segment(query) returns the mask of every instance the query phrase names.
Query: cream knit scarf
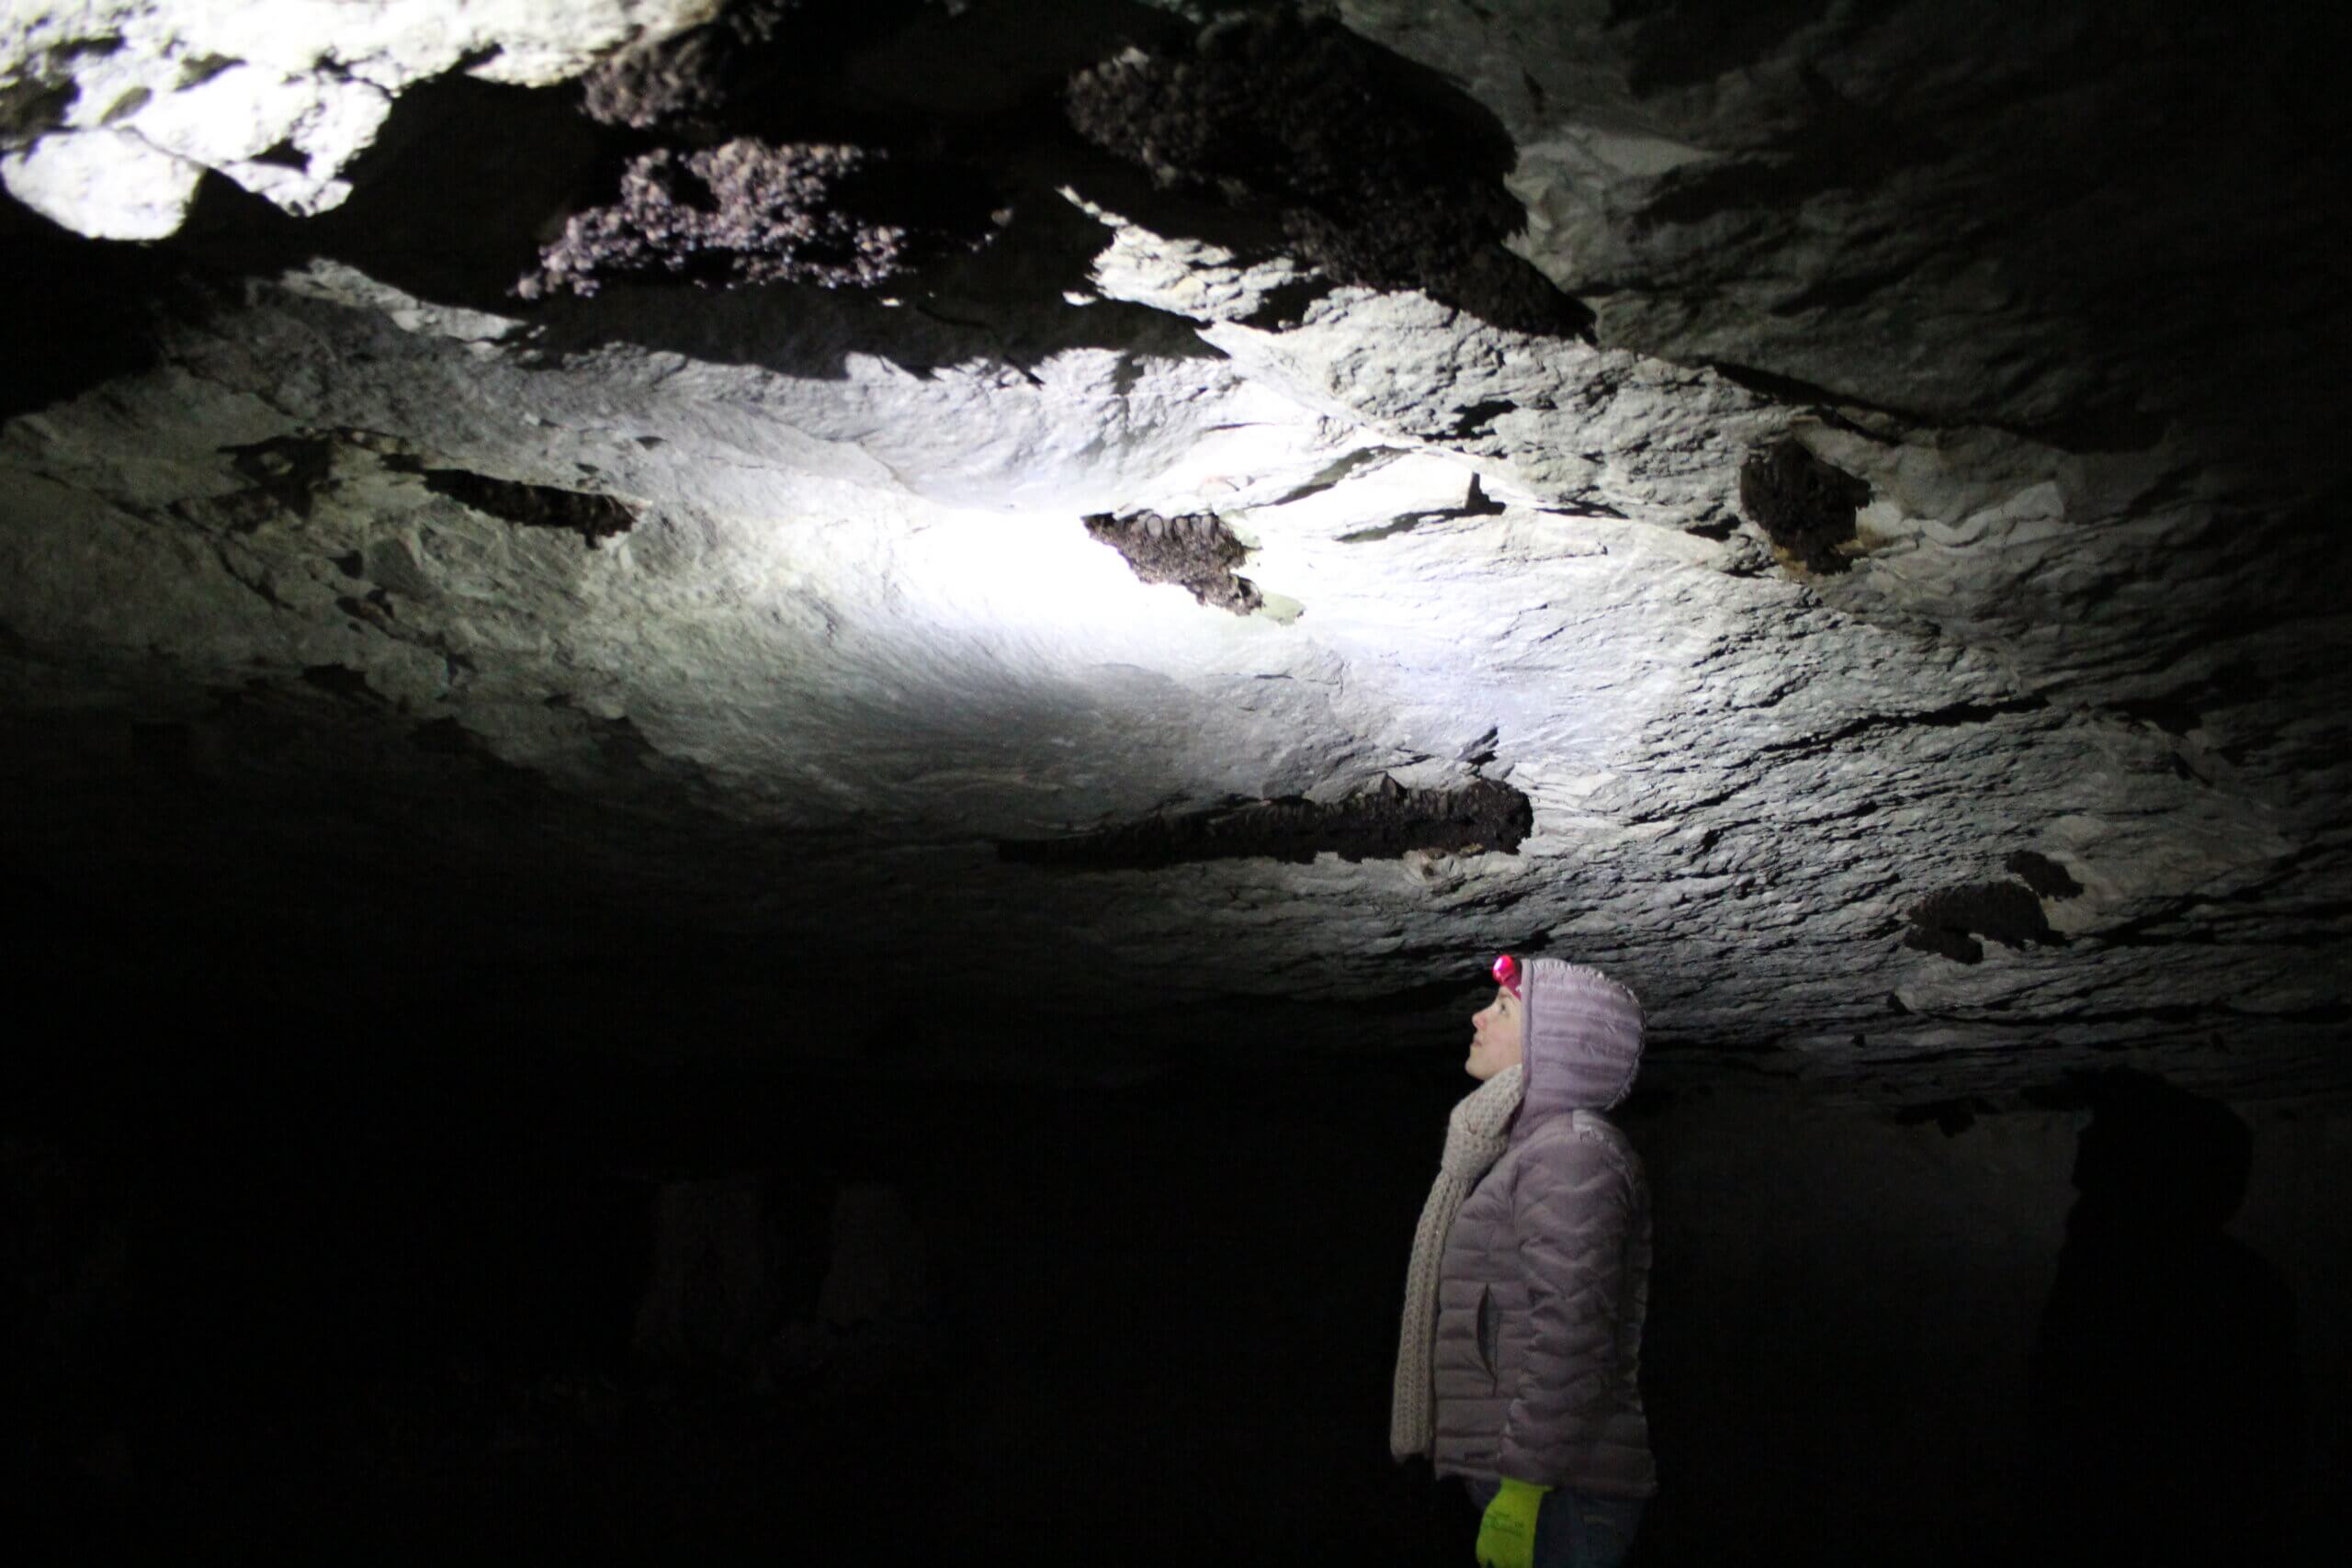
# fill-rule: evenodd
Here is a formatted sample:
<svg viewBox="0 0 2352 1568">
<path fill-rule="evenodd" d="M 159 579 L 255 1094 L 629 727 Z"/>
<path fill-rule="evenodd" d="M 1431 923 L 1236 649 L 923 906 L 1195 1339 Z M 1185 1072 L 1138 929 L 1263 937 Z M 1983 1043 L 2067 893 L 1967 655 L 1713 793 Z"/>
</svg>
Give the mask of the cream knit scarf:
<svg viewBox="0 0 2352 1568">
<path fill-rule="evenodd" d="M 1396 1461 L 1430 1453 L 1433 1444 L 1433 1381 L 1431 1369 L 1439 1270 L 1447 1233 L 1472 1189 L 1508 1147 L 1508 1122 L 1520 1104 L 1524 1088 L 1523 1066 L 1516 1064 L 1496 1074 L 1458 1103 L 1451 1112 L 1440 1173 L 1427 1199 L 1416 1232 L 1408 1277 L 1394 1388 L 1390 1448 Z"/>
</svg>

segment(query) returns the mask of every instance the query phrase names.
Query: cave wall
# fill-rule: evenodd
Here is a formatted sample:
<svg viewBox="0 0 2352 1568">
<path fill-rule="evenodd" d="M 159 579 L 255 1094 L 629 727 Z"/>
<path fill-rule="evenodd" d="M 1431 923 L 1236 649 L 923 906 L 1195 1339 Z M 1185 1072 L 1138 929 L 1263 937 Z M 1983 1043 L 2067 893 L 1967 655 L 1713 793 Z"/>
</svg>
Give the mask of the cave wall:
<svg viewBox="0 0 2352 1568">
<path fill-rule="evenodd" d="M 1312 998 L 1400 1045 L 1440 1018 L 1439 975 L 1495 946 L 1566 952 L 1617 970 L 1649 1001 L 1660 1053 L 1702 1075 L 1755 1068 L 1888 1100 L 2025 1091 L 2116 1055 L 2221 1092 L 2312 1093 L 2341 1076 L 2347 631 L 2341 601 L 2341 210 L 2324 181 L 2345 126 L 2284 65 L 2328 51 L 2331 21 L 2190 8 L 2120 22 L 2086 5 L 2013 19 L 1937 0 L 1884 7 L 1663 5 L 845 6 L 468 10 L 373 6 L 266 38 L 209 7 L 36 8 L 0 45 L 25 90 L 0 107 L 7 276 L 87 333 L 11 322 L 0 449 L 0 709 L 12 801 L 0 850 L 20 873 L 174 929 L 222 923 L 423 967 L 440 949 L 606 970 L 669 951 L 790 953 L 805 991 L 854 964 L 933 996 L 1046 994 L 1166 1055 L 1189 1048 L 1164 1020 Z M 978 1030 L 953 1048 L 1018 1077 L 1038 1065 Z M 207 114 L 255 145 L 174 141 Z M 1491 820 L 1445 820 L 1466 791 L 1506 800 Z M 109 194 L 155 219 L 125 241 Z"/>
</svg>

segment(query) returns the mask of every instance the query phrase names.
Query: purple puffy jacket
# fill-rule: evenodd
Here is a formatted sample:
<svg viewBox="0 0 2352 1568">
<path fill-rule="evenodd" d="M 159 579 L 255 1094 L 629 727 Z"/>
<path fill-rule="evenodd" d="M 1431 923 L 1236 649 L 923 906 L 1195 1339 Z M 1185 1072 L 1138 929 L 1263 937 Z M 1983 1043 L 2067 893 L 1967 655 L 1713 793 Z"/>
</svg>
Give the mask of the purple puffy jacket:
<svg viewBox="0 0 2352 1568">
<path fill-rule="evenodd" d="M 1433 1359 L 1436 1471 L 1491 1481 L 1503 1476 L 1609 1496 L 1649 1496 L 1657 1487 L 1637 1377 L 1650 1260 L 1650 1207 L 1641 1163 L 1620 1131 L 1600 1114 L 1629 1089 L 1642 1053 L 1642 1011 L 1628 989 L 1591 969 L 1540 957 L 1525 964 L 1524 1092 L 1503 1154 L 1471 1193 L 1450 1228 L 1441 1261 Z"/>
</svg>

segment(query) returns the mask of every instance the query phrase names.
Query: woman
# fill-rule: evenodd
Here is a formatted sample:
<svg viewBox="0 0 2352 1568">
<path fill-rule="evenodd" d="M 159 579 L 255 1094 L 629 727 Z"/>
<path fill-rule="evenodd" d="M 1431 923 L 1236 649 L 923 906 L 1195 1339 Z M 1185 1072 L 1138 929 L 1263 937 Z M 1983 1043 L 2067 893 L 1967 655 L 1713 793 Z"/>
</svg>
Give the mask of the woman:
<svg viewBox="0 0 2352 1568">
<path fill-rule="evenodd" d="M 1591 968 L 1541 957 L 1522 964 L 1507 953 L 1495 961 L 1496 998 L 1476 1015 L 1466 1070 L 1482 1083 L 1452 1111 L 1441 1170 L 1416 1231 L 1398 1355 L 1390 1447 L 1398 1460 L 1427 1454 L 1441 1475 L 1462 1475 L 1483 1513 L 1476 1560 L 1488 1568 L 1610 1568 L 1621 1562 L 1657 1482 L 1636 1377 L 1650 1258 L 1648 1197 L 1639 1158 L 1602 1112 L 1625 1097 L 1639 1066 L 1643 1014 L 1631 991 Z"/>
</svg>

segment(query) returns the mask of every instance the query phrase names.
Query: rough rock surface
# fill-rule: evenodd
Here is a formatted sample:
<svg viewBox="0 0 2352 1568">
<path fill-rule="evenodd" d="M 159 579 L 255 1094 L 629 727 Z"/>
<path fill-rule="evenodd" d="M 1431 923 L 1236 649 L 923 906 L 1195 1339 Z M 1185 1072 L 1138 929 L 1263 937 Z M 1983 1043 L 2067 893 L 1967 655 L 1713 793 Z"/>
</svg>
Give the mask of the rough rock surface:
<svg viewBox="0 0 2352 1568">
<path fill-rule="evenodd" d="M 1823 461 L 1797 440 L 1784 439 L 1750 455 L 1740 470 L 1739 490 L 1742 508 L 1785 556 L 1816 573 L 1837 573 L 1847 569 L 1845 547 L 1857 543 L 1856 514 L 1871 499 L 1869 485 Z"/>
<path fill-rule="evenodd" d="M 337 0 L 71 0 L 10 6 L 0 27 L 0 183 L 19 200 L 78 233 L 117 239 L 158 239 L 178 229 L 204 171 L 214 170 L 298 215 L 333 208 L 350 195 L 345 166 L 376 138 L 397 95 L 419 82 L 459 68 L 487 81 L 544 85 L 579 73 L 618 45 L 669 34 L 705 18 L 714 0 L 595 0 L 565 6 L 522 0 L 476 6 Z"/>
<path fill-rule="evenodd" d="M 619 200 L 571 217 L 561 236 L 543 252 L 540 268 L 517 283 L 518 295 L 532 299 L 559 289 L 589 296 L 612 280 L 668 278 L 735 287 L 785 281 L 842 287 L 875 285 L 911 270 L 927 252 L 951 243 L 942 230 L 859 211 L 854 190 L 881 159 L 859 148 L 837 145 L 772 145 L 739 137 L 709 150 L 683 153 L 665 149 L 637 156 L 622 173 Z M 984 229 L 967 244 L 985 240 Z"/>
<path fill-rule="evenodd" d="M 730 102 L 756 81 L 761 60 L 773 58 L 772 46 L 793 6 L 794 0 L 743 0 L 709 21 L 677 34 L 643 39 L 603 60 L 582 78 L 582 110 L 599 122 L 644 130 L 722 119 Z"/>
<path fill-rule="evenodd" d="M 1327 20 L 1304 20 L 1279 10 L 1232 15 L 1204 29 L 1190 51 L 1168 60 L 1133 50 L 1077 76 L 1068 93 L 1070 121 L 1092 141 L 1145 168 L 1161 187 L 1216 191 L 1241 207 L 1275 214 L 1300 256 L 1338 283 L 1416 288 L 1501 324 L 1537 333 L 1572 333 L 1589 326 L 1589 312 L 1552 288 L 1502 247 L 1525 217 L 1498 176 L 1509 164 L 1508 142 L 1436 94 L 1416 92 L 1396 59 Z"/>
<path fill-rule="evenodd" d="M 1170 518 L 1147 511 L 1124 516 L 1102 513 L 1083 519 L 1090 535 L 1118 551 L 1143 583 L 1174 583 L 1191 592 L 1198 603 L 1245 615 L 1262 607 L 1263 597 L 1252 583 L 1235 570 L 1246 559 L 1247 549 L 1213 514 L 1198 513 Z"/>
<path fill-rule="evenodd" d="M 2223 17 L 2094 49 L 2090 7 L 1770 7 L 1730 28 L 1715 4 L 1345 4 L 1349 29 L 1462 91 L 1507 134 L 1531 227 L 1510 243 L 1595 317 L 1594 339 L 1514 329 L 1268 226 L 1262 192 L 1158 191 L 1119 158 L 1069 145 L 1055 82 L 957 140 L 1017 192 L 999 242 L 871 290 L 634 288 L 507 307 L 415 294 L 340 259 L 200 274 L 205 307 L 158 312 L 152 363 L 69 386 L 0 426 L 0 716 L 14 799 L 6 851 L 95 901 L 169 900 L 266 930 L 298 888 L 362 884 L 368 900 L 305 908 L 311 939 L 415 958 L 434 937 L 525 959 L 633 953 L 654 932 L 709 954 L 789 953 L 813 996 L 844 959 L 908 985 L 1030 993 L 1044 1014 L 1120 1021 L 1085 1070 L 1195 1046 L 1225 1019 L 1294 1006 L 1299 1038 L 1372 1048 L 1453 1039 L 1483 953 L 1511 946 L 1605 964 L 1645 996 L 1666 1072 L 1748 1069 L 1924 1101 L 2009 1094 L 2118 1058 L 2244 1095 L 2344 1086 L 2347 741 L 2339 399 L 2347 297 L 2332 277 L 2335 111 L 2215 66 L 2290 59 L 2290 21 Z M 1509 785 L 1532 812 L 1521 842 L 1295 864 L 1273 854 L 1095 869 L 1027 863 L 998 844 L 1102 835 L 1250 801 L 1345 802 L 1390 781 L 1409 793 Z M 1086 517 L 1214 514 L 1245 545 L 1264 612 L 1236 617 L 1136 578 Z M 1768 455 L 1849 477 L 1849 536 L 1790 546 L 1742 484 Z M 1012 4 L 927 8 L 850 73 L 1000 51 L 1027 23 Z M 662 8 L 611 6 L 574 32 L 515 0 L 536 73 L 582 69 Z M 502 487 L 603 498 L 626 531 L 533 527 L 484 502 Z M 415 4 L 365 56 L 446 70 L 452 6 Z M 896 1059 L 1069 1072 L 977 1024 Z M 100 97 L 114 59 L 43 44 L 40 80 Z M 35 8 L 0 60 L 72 32 L 84 7 Z M 153 37 L 200 39 L 213 6 L 142 8 Z M 1324 209 L 1376 242 L 1383 207 Z M 20 136 L 52 99 L 9 96 Z"/>
<path fill-rule="evenodd" d="M 1532 824 L 1527 798 L 1508 785 L 1479 778 L 1452 789 L 1408 790 L 1385 778 L 1374 789 L 1324 804 L 1299 798 L 1243 804 L 1172 816 L 1157 816 L 1067 840 L 1008 840 L 999 847 L 1006 859 L 1031 863 L 1098 868 L 1157 868 L 1191 861 L 1261 857 L 1308 864 L 1327 852 L 1352 863 L 1373 855 L 1396 859 L 1412 851 L 1515 852 Z"/>
</svg>

